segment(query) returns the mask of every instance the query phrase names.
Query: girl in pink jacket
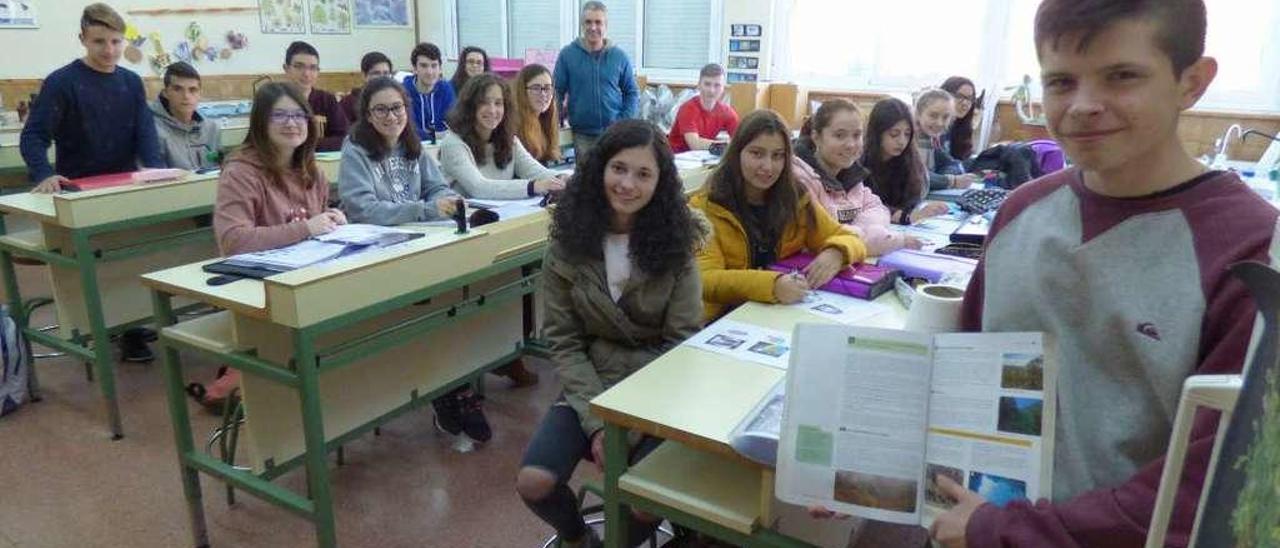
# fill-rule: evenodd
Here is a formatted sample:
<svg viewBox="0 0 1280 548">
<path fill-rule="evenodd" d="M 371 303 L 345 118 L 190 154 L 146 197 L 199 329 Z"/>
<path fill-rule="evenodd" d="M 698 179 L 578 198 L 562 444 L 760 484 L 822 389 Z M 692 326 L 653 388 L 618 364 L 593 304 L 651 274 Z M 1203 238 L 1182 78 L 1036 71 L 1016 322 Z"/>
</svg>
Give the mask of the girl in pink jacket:
<svg viewBox="0 0 1280 548">
<path fill-rule="evenodd" d="M 857 106 L 845 99 L 832 99 L 822 103 L 817 111 L 804 125 L 795 147 L 797 161 L 793 161 L 793 175 L 839 222 L 845 225 L 865 242 L 869 255 L 881 255 L 904 247 L 919 249 L 922 244 L 918 239 L 891 229 L 890 211 L 876 194 L 862 182 L 869 173 L 858 161 L 863 151 L 863 119 Z"/>
</svg>

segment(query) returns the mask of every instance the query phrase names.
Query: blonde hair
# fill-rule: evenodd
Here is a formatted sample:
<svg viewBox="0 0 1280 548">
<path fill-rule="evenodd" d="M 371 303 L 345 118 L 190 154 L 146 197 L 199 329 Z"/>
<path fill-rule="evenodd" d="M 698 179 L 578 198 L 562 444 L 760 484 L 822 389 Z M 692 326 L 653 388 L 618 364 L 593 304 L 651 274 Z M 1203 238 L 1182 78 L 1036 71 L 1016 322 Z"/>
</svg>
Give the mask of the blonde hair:
<svg viewBox="0 0 1280 548">
<path fill-rule="evenodd" d="M 83 9 L 81 20 L 81 30 L 82 32 L 95 25 L 105 27 L 113 31 L 124 33 L 126 26 L 124 20 L 115 9 L 104 3 L 93 3 Z"/>
<path fill-rule="evenodd" d="M 916 95 L 915 102 L 915 110 L 917 114 L 921 112 L 931 104 L 937 101 L 946 101 L 954 104 L 954 96 L 949 92 L 940 88 L 928 88 L 921 91 Z"/>
<path fill-rule="evenodd" d="M 512 111 L 514 132 L 530 155 L 541 162 L 561 160 L 559 144 L 559 119 L 557 106 L 554 97 L 548 109 L 540 114 L 535 112 L 529 99 L 526 87 L 530 81 L 543 74 L 552 75 L 547 68 L 539 64 L 529 64 L 521 69 L 512 84 L 512 101 L 514 105 Z"/>
</svg>

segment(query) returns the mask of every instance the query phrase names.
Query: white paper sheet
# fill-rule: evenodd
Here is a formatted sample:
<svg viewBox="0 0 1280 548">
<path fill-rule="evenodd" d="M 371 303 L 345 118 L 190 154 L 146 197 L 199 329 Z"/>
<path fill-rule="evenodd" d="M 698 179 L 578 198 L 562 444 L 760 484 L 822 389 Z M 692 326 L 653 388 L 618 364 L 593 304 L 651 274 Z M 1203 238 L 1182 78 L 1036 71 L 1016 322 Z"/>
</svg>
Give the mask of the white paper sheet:
<svg viewBox="0 0 1280 548">
<path fill-rule="evenodd" d="M 786 306 L 803 310 L 816 316 L 840 323 L 851 325 L 864 323 L 871 318 L 891 311 L 890 307 L 869 301 L 831 292 L 817 290 L 808 292 L 805 299 L 797 303 Z"/>
<path fill-rule="evenodd" d="M 682 344 L 708 351 L 722 354 L 776 368 L 785 370 L 789 362 L 791 343 L 789 334 L 785 332 L 730 320 L 722 319 L 708 326 Z"/>
</svg>

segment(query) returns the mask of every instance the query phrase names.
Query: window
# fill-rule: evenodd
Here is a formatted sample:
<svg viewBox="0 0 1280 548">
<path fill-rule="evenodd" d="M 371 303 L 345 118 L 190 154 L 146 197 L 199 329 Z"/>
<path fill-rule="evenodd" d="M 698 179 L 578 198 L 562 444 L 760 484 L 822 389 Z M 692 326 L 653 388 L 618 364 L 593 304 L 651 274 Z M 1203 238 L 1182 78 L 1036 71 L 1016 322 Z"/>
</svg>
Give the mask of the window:
<svg viewBox="0 0 1280 548">
<path fill-rule="evenodd" d="M 642 64 L 645 68 L 666 69 L 687 69 L 698 70 L 712 59 L 713 39 L 718 41 L 719 35 L 712 36 L 713 18 L 711 0 L 645 0 L 644 5 L 644 42 Z"/>
<path fill-rule="evenodd" d="M 721 58 L 720 32 L 724 0 L 602 0 L 608 9 L 608 40 L 628 54 L 637 70 L 646 74 L 692 80 L 703 65 Z M 581 8 L 586 0 L 444 0 L 445 19 L 453 25 L 445 42 L 440 44 L 448 58 L 453 58 L 462 47 L 472 45 L 482 47 L 493 57 L 523 58 L 528 49 L 557 50 L 580 35 Z"/>
<path fill-rule="evenodd" d="M 1280 110 L 1280 37 L 1271 31 L 1280 25 L 1280 12 L 1274 0 L 1237 0 L 1232 2 L 1206 1 L 1208 20 L 1205 54 L 1216 58 L 1219 68 L 1217 76 L 1198 106 L 1206 108 L 1241 110 Z M 1039 78 L 1040 69 L 1034 45 L 1034 18 L 1039 2 L 1035 0 L 1015 0 L 1011 8 L 1009 39 L 1011 44 L 1026 44 L 1006 51 L 1006 85 L 1017 85 L 1024 74 L 1032 75 L 1033 94 L 1040 97 Z"/>
</svg>

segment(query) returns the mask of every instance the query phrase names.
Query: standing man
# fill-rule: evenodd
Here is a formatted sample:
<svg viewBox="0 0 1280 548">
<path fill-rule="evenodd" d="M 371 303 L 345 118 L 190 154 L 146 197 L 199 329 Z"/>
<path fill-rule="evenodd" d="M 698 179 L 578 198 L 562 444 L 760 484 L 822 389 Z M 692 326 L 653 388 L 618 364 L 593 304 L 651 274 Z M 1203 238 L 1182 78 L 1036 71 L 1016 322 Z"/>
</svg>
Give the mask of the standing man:
<svg viewBox="0 0 1280 548">
<path fill-rule="evenodd" d="M 203 118 L 197 111 L 201 95 L 201 79 L 196 69 L 187 63 L 180 61 L 167 66 L 163 79 L 164 87 L 158 99 L 149 105 L 154 117 L 163 160 L 168 167 L 194 171 L 219 166 L 220 130 L 215 122 Z"/>
<path fill-rule="evenodd" d="M 384 53 L 374 51 L 365 54 L 361 60 L 361 71 L 363 75 L 365 84 L 376 78 L 383 77 L 389 77 L 394 74 L 391 61 Z M 358 117 L 357 110 L 363 87 L 358 87 L 352 89 L 340 102 L 340 106 L 350 125 L 354 125 Z"/>
<path fill-rule="evenodd" d="M 736 111 L 722 101 L 725 91 L 725 70 L 720 64 L 710 63 L 701 68 L 697 89 L 698 94 L 679 107 L 676 117 L 669 134 L 669 142 L 674 153 L 678 153 L 693 150 L 707 150 L 720 132 L 726 132 L 730 137 L 738 129 L 739 119 Z"/>
<path fill-rule="evenodd" d="M 1076 165 L 1019 187 L 1005 202 L 992 224 L 983 258 L 965 294 L 962 319 L 968 331 L 1044 331 L 1055 337 L 1059 369 L 1052 491 L 1049 500 L 1009 502 L 1001 508 L 941 476 L 937 483 L 959 502 L 933 522 L 933 538 L 948 548 L 1010 546 L 1141 546 L 1146 539 L 1183 382 L 1189 375 L 1240 373 L 1257 311 L 1242 282 L 1228 274 L 1229 266 L 1241 261 L 1274 262 L 1276 210 L 1230 172 L 1209 170 L 1187 153 L 1176 132 L 1180 116 L 1199 100 L 1216 75 L 1216 60 L 1204 56 L 1207 11 L 1203 0 L 1043 0 L 1036 16 L 1034 36 L 1042 75 L 1048 129 Z M 1198 414 L 1186 455 L 1186 467 L 1176 490 L 1168 546 L 1187 545 L 1215 439 L 1216 413 Z"/>
<path fill-rule="evenodd" d="M 324 132 L 317 144 L 317 151 L 339 151 L 348 129 L 348 122 L 334 94 L 315 87 L 320 70 L 318 51 L 309 43 L 302 41 L 295 41 L 287 47 L 284 69 L 287 77 L 300 87 L 306 97 L 314 115 L 323 119 Z"/>
<path fill-rule="evenodd" d="M 573 132 L 573 144 L 577 161 L 581 161 L 607 127 L 619 119 L 635 117 L 637 111 L 638 93 L 632 64 L 626 53 L 606 39 L 607 23 L 607 8 L 601 1 L 591 0 L 584 4 L 582 10 L 582 37 L 564 47 L 559 53 L 554 70 L 554 83 L 557 104 L 563 106 L 568 115 L 569 125 Z"/>
<path fill-rule="evenodd" d="M 87 54 L 53 72 L 45 79 L 20 136 L 20 150 L 28 171 L 29 180 L 37 184 L 33 192 L 56 193 L 68 179 L 104 174 L 136 171 L 140 162 L 144 167 L 163 168 L 155 127 L 142 81 L 137 74 L 117 65 L 125 47 L 124 21 L 114 9 L 104 3 L 94 3 L 83 9 L 79 39 Z M 55 146 L 55 166 L 49 165 L 48 150 L 51 143 Z"/>
<path fill-rule="evenodd" d="M 448 130 L 445 118 L 454 101 L 456 91 L 448 81 L 442 79 L 442 55 L 440 50 L 435 44 L 423 42 L 415 46 L 411 53 L 412 75 L 405 78 L 404 85 L 412 103 L 411 114 L 411 122 L 421 140 L 433 143 L 437 142 L 437 134 Z"/>
</svg>

